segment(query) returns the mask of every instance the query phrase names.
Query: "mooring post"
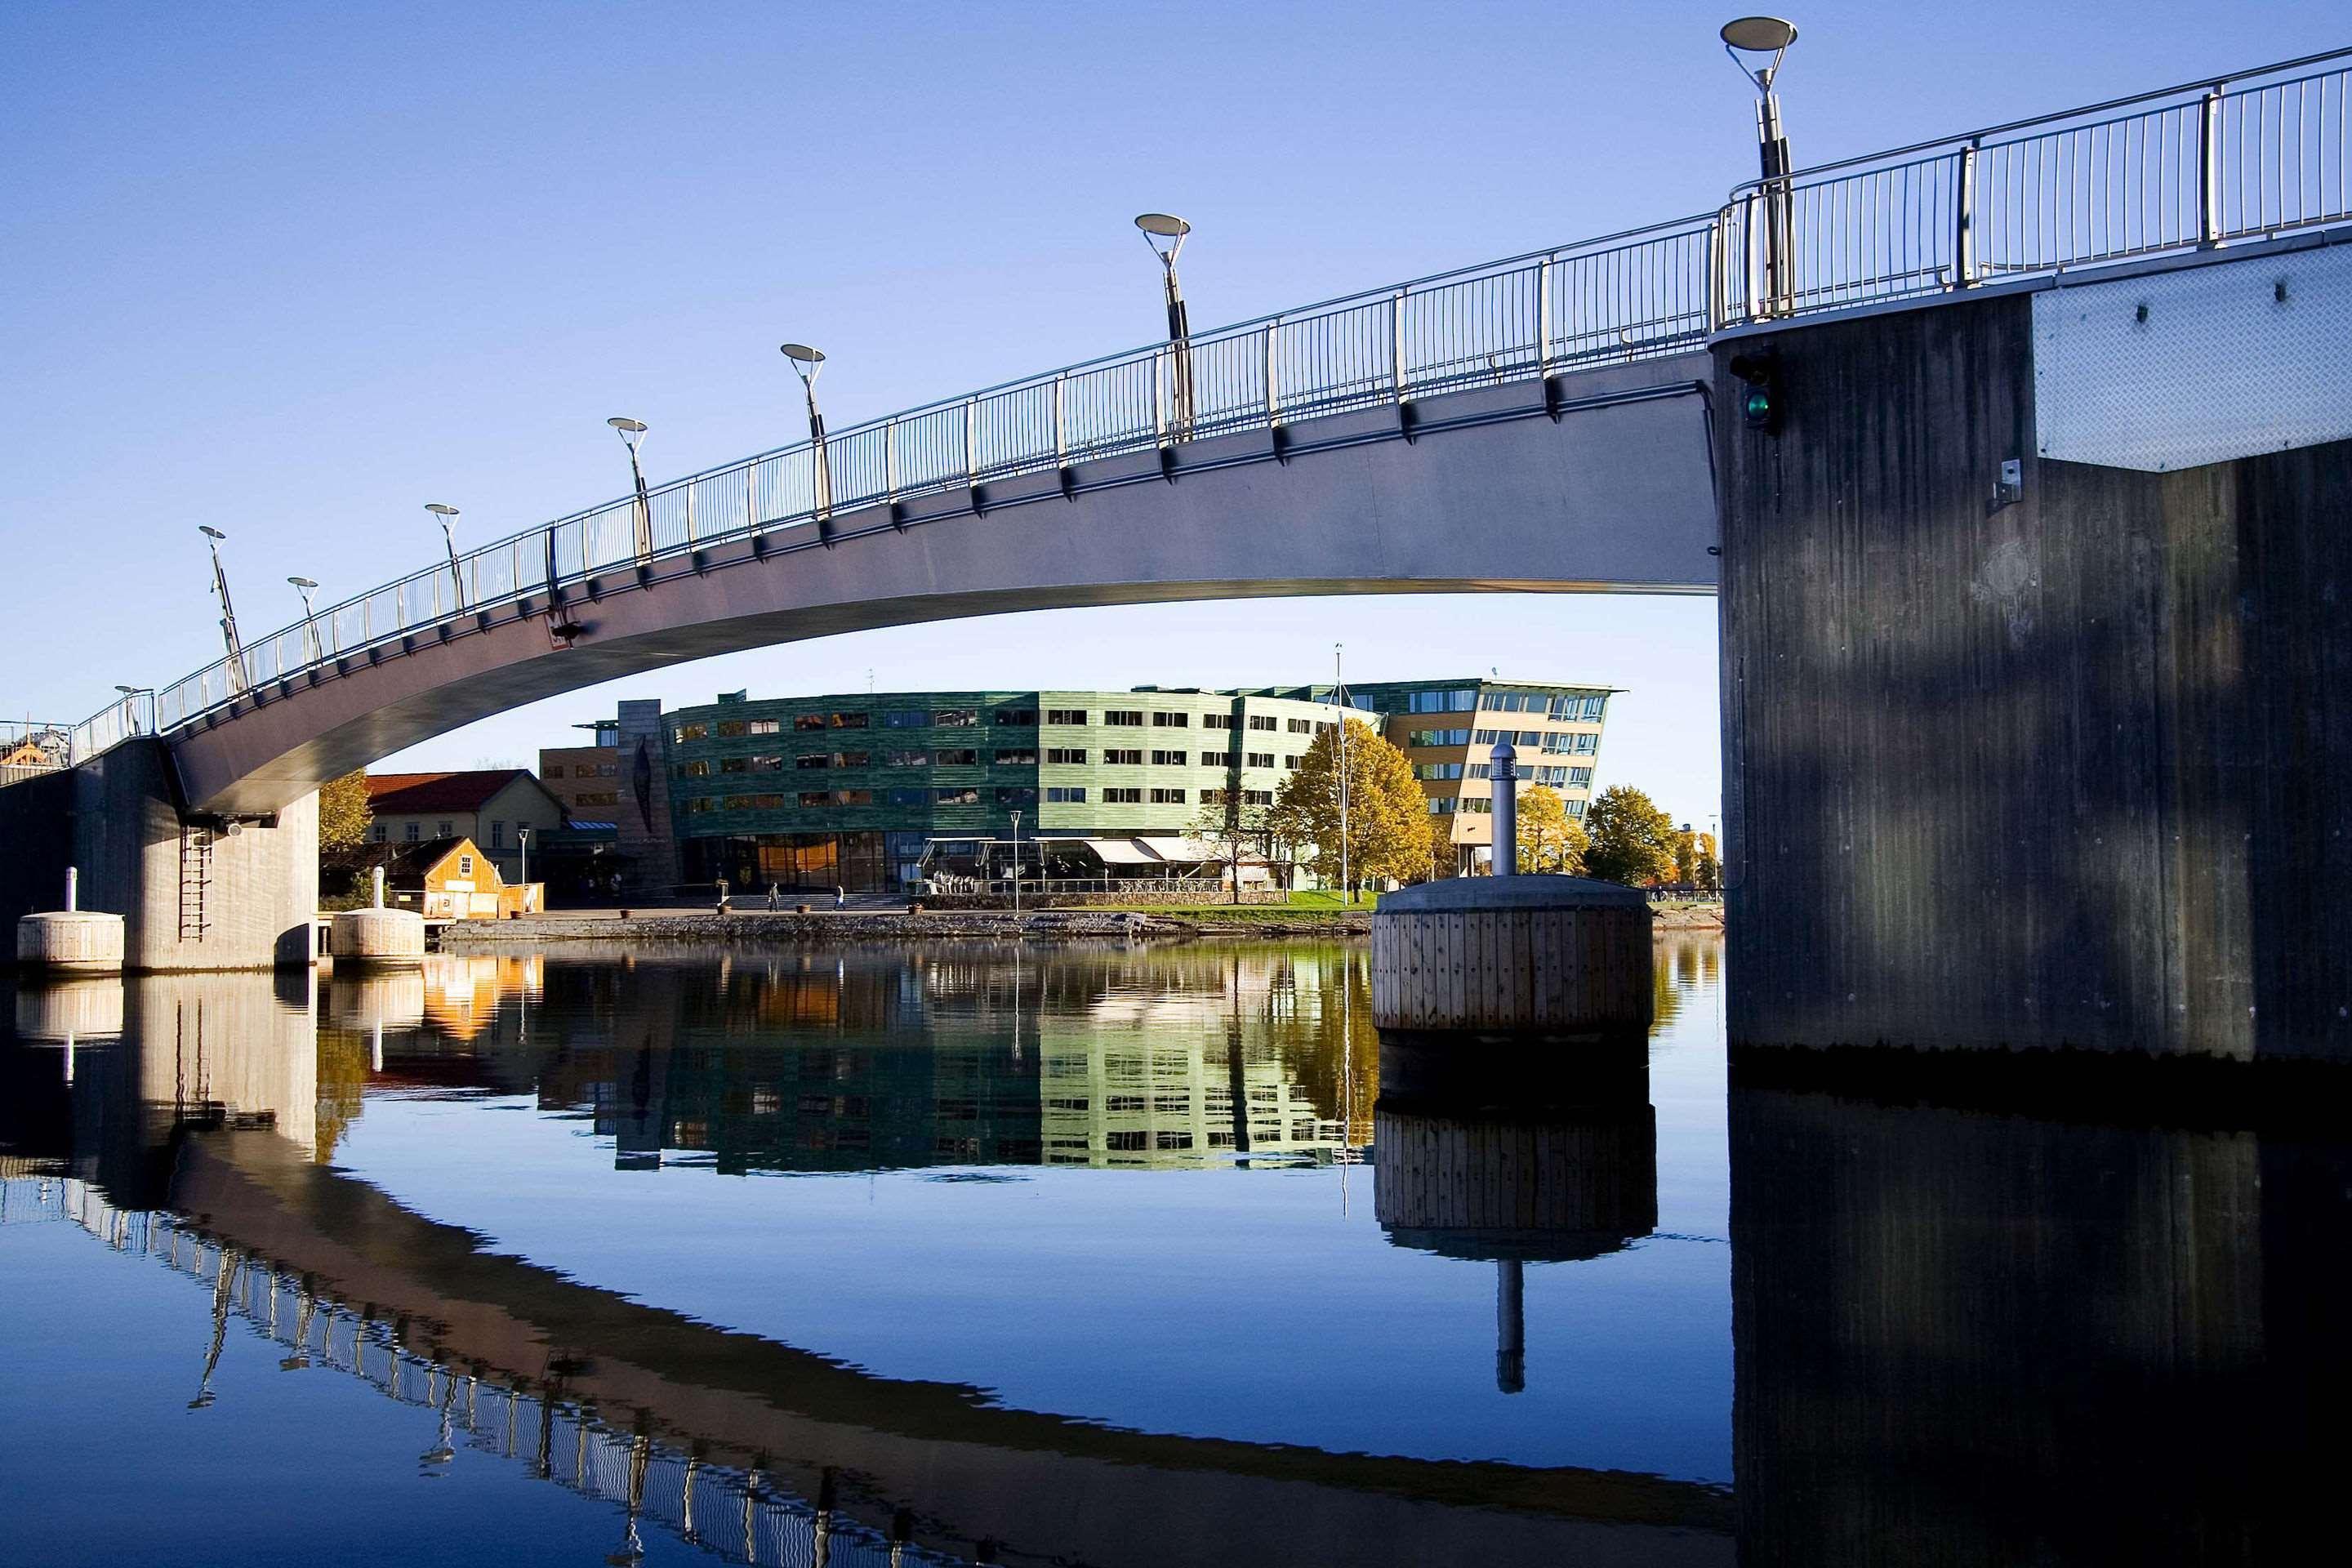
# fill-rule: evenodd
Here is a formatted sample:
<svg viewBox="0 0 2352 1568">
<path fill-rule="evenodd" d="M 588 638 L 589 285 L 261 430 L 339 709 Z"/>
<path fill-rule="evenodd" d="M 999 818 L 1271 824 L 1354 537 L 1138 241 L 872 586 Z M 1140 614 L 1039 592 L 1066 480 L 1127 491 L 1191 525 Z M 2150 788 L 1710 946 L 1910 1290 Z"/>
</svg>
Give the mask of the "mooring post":
<svg viewBox="0 0 2352 1568">
<path fill-rule="evenodd" d="M 1493 844 L 1491 853 L 1491 874 L 1499 878 L 1516 873 L 1516 749 L 1509 742 L 1495 744 L 1490 753 L 1490 772 L 1492 789 Z"/>
<path fill-rule="evenodd" d="M 384 893 L 385 880 L 384 868 L 380 865 L 373 868 L 373 907 L 379 910 L 384 908 Z"/>
<path fill-rule="evenodd" d="M 65 912 L 78 912 L 78 868 L 69 866 L 66 872 Z"/>
</svg>

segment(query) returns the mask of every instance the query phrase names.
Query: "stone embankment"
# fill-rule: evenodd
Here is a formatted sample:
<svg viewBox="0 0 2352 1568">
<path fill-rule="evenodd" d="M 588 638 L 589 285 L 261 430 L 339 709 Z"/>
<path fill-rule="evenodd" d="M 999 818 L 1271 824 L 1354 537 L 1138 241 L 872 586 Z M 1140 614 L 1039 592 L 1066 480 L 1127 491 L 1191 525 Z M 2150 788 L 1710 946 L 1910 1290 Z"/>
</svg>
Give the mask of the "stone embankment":
<svg viewBox="0 0 2352 1568">
<path fill-rule="evenodd" d="M 612 912 L 560 913 L 513 920 L 457 922 L 443 930 L 443 951 L 479 951 L 516 944 L 540 944 L 583 941 L 636 942 L 810 944 L 969 939 L 1098 940 L 1105 938 L 1184 939 L 1203 936 L 1357 936 L 1369 932 L 1369 914 L 1298 915 L 1286 918 L 1266 910 L 1236 916 L 1189 910 L 1180 914 L 1081 910 L 1034 911 L 926 910 L 919 914 L 895 910 L 794 912 L 634 911 L 626 917 Z"/>
</svg>

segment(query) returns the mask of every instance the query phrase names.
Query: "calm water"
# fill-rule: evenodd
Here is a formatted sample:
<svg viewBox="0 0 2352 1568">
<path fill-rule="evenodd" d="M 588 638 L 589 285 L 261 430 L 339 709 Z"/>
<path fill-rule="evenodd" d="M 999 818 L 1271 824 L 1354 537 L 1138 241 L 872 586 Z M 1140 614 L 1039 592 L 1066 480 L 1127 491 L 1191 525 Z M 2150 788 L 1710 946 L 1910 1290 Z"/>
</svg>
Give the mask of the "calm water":
<svg viewBox="0 0 2352 1568">
<path fill-rule="evenodd" d="M 2326 1136 L 1995 1113 L 1726 1083 L 1718 945 L 1698 938 L 1661 947 L 1660 1020 L 1643 1062 L 1549 1073 L 1502 1059 L 1434 1074 L 1381 1046 L 1369 1024 L 1361 952 L 1318 944 L 679 952 L 564 948 L 520 958 L 436 957 L 421 975 L 291 984 L 250 975 L 141 979 L 16 995 L 0 1047 L 2 1563 L 624 1562 L 1170 1563 L 2249 1561 L 2261 1558 L 2340 1468 L 2342 1251 L 2352 1160 Z"/>
</svg>

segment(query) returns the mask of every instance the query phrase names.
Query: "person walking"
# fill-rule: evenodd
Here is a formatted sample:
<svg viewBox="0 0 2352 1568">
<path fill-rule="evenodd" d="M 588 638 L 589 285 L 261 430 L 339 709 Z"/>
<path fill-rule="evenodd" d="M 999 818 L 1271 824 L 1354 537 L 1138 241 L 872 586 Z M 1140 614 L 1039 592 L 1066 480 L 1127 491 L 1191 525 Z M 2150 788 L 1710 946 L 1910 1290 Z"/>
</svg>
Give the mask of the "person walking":
<svg viewBox="0 0 2352 1568">
<path fill-rule="evenodd" d="M 843 910 L 845 906 L 845 889 L 841 885 L 837 884 L 835 889 L 835 908 L 837 911 Z"/>
<path fill-rule="evenodd" d="M 767 910 L 771 912 L 777 912 L 780 908 L 780 885 L 772 881 L 767 891 Z"/>
</svg>

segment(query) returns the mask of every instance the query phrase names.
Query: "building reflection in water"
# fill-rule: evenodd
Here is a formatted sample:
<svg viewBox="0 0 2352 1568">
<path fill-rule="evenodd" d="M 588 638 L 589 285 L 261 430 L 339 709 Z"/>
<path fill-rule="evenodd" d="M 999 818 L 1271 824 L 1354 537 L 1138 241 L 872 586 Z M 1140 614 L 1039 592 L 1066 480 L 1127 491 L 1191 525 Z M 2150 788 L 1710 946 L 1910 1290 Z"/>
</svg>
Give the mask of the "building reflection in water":
<svg viewBox="0 0 2352 1568">
<path fill-rule="evenodd" d="M 2021 1108 L 2014 1097 L 1978 1107 L 1845 1098 L 1760 1081 L 1745 1058 L 1736 1064 L 1730 1107 L 1736 1361 L 1735 1458 L 1743 1564 L 1886 1561 L 1948 1563 L 2242 1563 L 2299 1557 L 2326 1534 L 2347 1447 L 2342 1433 L 2352 1373 L 2342 1321 L 2352 1215 L 2352 1152 L 2334 1114 L 2220 1103 L 2119 1103 L 2111 1071 L 2079 1115 Z"/>
</svg>

